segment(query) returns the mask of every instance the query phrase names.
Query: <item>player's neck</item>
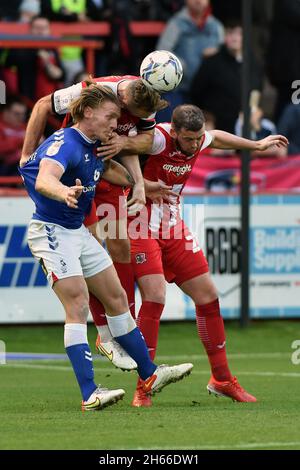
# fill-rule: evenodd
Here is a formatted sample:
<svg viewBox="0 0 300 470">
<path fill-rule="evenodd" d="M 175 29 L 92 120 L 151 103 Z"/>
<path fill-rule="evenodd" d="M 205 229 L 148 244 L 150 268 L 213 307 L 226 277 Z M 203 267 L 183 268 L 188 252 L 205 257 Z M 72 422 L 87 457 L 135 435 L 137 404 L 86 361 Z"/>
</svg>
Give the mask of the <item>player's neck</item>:
<svg viewBox="0 0 300 470">
<path fill-rule="evenodd" d="M 177 139 L 173 139 L 174 141 L 174 145 L 177 151 L 178 151 L 187 159 L 188 159 L 192 158 L 195 154 L 197 152 L 195 152 L 192 154 L 186 154 L 182 149 Z"/>
<path fill-rule="evenodd" d="M 194 21 L 194 22 L 198 23 L 202 21 L 205 17 L 207 13 L 208 13 L 206 8 L 205 7 L 202 11 L 191 9 L 188 10 L 191 17 Z"/>
<path fill-rule="evenodd" d="M 86 140 L 91 142 L 91 143 L 97 140 L 97 138 L 86 126 L 81 123 L 78 123 L 73 126 L 72 127 L 80 133 Z"/>
</svg>

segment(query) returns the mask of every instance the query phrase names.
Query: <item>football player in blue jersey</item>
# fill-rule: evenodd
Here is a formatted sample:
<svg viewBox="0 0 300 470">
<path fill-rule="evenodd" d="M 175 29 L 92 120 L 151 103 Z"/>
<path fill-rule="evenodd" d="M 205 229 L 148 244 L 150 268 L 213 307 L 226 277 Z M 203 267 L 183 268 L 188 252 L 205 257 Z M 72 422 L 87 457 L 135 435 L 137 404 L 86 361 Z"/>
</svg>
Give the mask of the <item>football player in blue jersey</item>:
<svg viewBox="0 0 300 470">
<path fill-rule="evenodd" d="M 29 226 L 28 241 L 31 251 L 41 264 L 55 293 L 64 306 L 66 317 L 64 341 L 67 354 L 72 364 L 82 395 L 82 410 L 97 410 L 117 402 L 125 393 L 123 389 L 109 390 L 95 384 L 92 355 L 88 344 L 86 323 L 89 310 L 89 291 L 101 301 L 105 307 L 109 329 L 113 337 L 133 359 L 136 363 L 139 376 L 144 380 L 144 391 L 152 395 L 168 384 L 179 380 L 190 373 L 193 364 L 183 364 L 171 367 L 166 365 L 156 366 L 151 360 L 145 342 L 130 313 L 126 294 L 121 285 L 115 269 L 109 256 L 83 224 L 84 217 L 89 212 L 98 180 L 102 177 L 116 184 L 124 185 L 133 182 L 131 177 L 123 167 L 114 162 L 105 167 L 102 159 L 97 157 L 98 144 L 107 142 L 116 128 L 120 110 L 117 99 L 109 89 L 98 85 L 84 89 L 70 107 L 74 126 L 57 131 L 50 137 L 31 155 L 29 159 L 21 164 L 20 171 L 29 194 L 35 204 L 35 211 Z"/>
<path fill-rule="evenodd" d="M 110 88 L 117 98 L 121 108 L 121 114 L 118 120 L 118 126 L 112 138 L 101 147 L 101 157 L 117 155 L 121 162 L 128 170 L 133 177 L 135 181 L 128 204 L 133 212 L 146 202 L 143 178 L 139 162 L 138 154 L 143 154 L 150 150 L 152 144 L 155 124 L 154 113 L 167 106 L 167 102 L 160 97 L 159 93 L 144 84 L 139 77 L 127 75 L 125 76 L 114 76 L 91 78 L 66 88 L 58 90 L 53 94 L 42 98 L 34 105 L 27 127 L 22 153 L 21 164 L 34 152 L 43 133 L 48 117 L 53 113 L 60 116 L 66 114 L 62 127 L 68 127 L 71 122 L 69 110 L 70 103 L 79 96 L 81 91 L 92 84 L 103 85 Z M 95 203 L 92 207 L 91 212 L 86 218 L 84 223 L 98 240 L 100 235 L 98 222 L 98 218 L 105 224 L 105 219 L 109 219 L 108 230 L 101 234 L 105 240 L 106 246 L 111 257 L 121 282 L 127 294 L 129 305 L 134 318 L 135 299 L 134 279 L 130 256 L 130 243 L 127 234 L 127 211 L 124 205 L 130 188 L 112 184 L 102 179 L 97 186 L 95 197 Z M 107 326 L 104 306 L 91 293 L 90 298 L 90 309 L 97 329 L 99 333 L 96 346 L 99 352 L 110 360 L 115 366 L 125 370 L 133 370 L 136 366 L 132 358 L 126 354 L 123 348 L 113 339 Z M 152 188 L 157 191 L 157 184 L 161 188 L 161 183 L 151 182 Z M 108 203 L 110 212 L 101 212 Z M 98 208 L 99 218 L 96 213 Z"/>
</svg>

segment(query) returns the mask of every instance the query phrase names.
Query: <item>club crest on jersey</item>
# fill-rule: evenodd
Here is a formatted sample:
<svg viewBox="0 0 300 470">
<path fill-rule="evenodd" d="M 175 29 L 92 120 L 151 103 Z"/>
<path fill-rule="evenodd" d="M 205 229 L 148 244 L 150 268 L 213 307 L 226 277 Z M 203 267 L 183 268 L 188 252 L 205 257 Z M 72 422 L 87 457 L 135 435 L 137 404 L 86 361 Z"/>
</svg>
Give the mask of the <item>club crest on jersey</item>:
<svg viewBox="0 0 300 470">
<path fill-rule="evenodd" d="M 135 255 L 135 259 L 137 264 L 144 264 L 142 263 L 146 262 L 146 254 L 144 253 L 140 253 Z"/>
<path fill-rule="evenodd" d="M 53 142 L 48 148 L 46 154 L 48 156 L 52 156 L 56 155 L 59 151 L 60 147 L 64 144 L 64 140 L 60 140 Z"/>
</svg>

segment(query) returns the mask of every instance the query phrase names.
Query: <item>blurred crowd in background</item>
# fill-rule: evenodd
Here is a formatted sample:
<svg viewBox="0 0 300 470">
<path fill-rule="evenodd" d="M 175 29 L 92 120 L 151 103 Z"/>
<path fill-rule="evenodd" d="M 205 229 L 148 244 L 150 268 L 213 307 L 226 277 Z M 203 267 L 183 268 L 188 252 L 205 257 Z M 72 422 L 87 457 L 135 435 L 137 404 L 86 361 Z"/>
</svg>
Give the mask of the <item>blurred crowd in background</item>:
<svg viewBox="0 0 300 470">
<path fill-rule="evenodd" d="M 184 102 L 191 102 L 204 109 L 208 129 L 216 128 L 241 135 L 243 118 L 241 111 L 241 69 L 243 60 L 242 41 L 241 0 L 11 0 L 0 2 L 0 21 L 29 23 L 30 35 L 40 39 L 51 37 L 51 22 L 74 22 L 105 21 L 111 24 L 110 36 L 93 37 L 104 41 L 104 47 L 95 54 L 95 76 L 132 74 L 137 76 L 142 58 L 154 49 L 162 49 L 174 52 L 183 63 L 184 77 L 179 87 L 174 92 L 166 94 L 170 107 L 157 115 L 158 122 L 170 120 L 171 113 L 175 106 Z M 251 118 L 252 138 L 257 139 L 279 132 L 287 136 L 290 142 L 289 155 L 300 154 L 300 107 L 292 101 L 292 84 L 300 78 L 300 0 L 253 0 L 252 74 L 249 78 L 251 86 Z M 26 122 L 33 104 L 40 98 L 62 87 L 69 86 L 86 78 L 85 52 L 82 48 L 66 46 L 58 50 L 54 49 L 0 49 L 0 78 L 5 82 L 7 90 L 6 104 L 1 104 L 0 125 L 0 176 L 17 174 L 17 167 L 25 131 Z M 167 24 L 160 37 L 152 36 L 133 37 L 129 25 L 131 21 L 162 21 Z M 52 130 L 50 122 L 48 133 Z"/>
</svg>

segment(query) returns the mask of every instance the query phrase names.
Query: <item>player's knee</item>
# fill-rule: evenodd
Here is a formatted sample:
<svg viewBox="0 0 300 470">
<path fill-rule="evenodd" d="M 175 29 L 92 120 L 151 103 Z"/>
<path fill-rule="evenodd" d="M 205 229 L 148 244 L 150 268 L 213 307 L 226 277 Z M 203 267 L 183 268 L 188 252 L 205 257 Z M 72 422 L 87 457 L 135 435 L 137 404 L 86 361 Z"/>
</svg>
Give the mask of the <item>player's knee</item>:
<svg viewBox="0 0 300 470">
<path fill-rule="evenodd" d="M 162 304 L 164 305 L 166 300 L 165 289 L 160 286 L 149 286 L 145 291 L 142 296 L 144 301 L 154 302 L 157 303 Z"/>
<path fill-rule="evenodd" d="M 198 292 L 196 292 L 194 297 L 193 299 L 196 305 L 204 305 L 208 304 L 212 302 L 218 298 L 218 294 L 214 286 L 209 286 L 208 288 L 202 291 Z"/>
</svg>

